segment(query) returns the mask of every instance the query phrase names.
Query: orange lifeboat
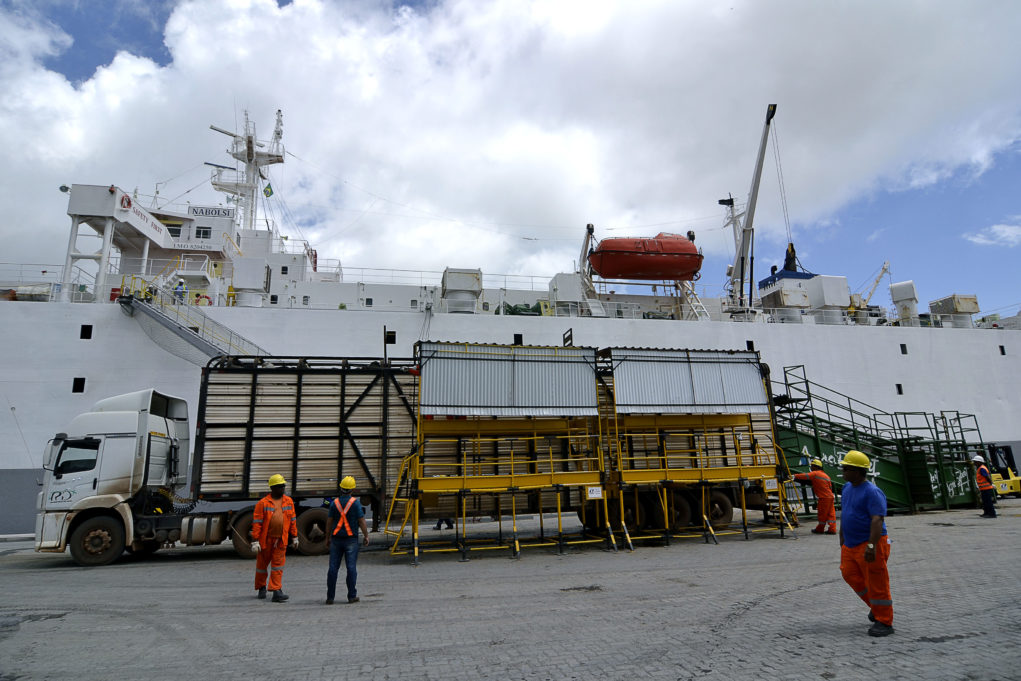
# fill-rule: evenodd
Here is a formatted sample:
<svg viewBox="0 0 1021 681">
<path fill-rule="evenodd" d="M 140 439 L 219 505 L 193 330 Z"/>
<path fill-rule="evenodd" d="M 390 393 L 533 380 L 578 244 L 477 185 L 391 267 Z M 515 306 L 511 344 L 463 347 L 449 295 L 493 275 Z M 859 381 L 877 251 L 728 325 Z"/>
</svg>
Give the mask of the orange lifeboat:
<svg viewBox="0 0 1021 681">
<path fill-rule="evenodd" d="M 623 279 L 688 281 L 698 278 L 703 256 L 695 246 L 692 232 L 688 237 L 667 233 L 661 233 L 653 238 L 604 238 L 588 256 L 588 261 L 595 273 L 606 279 Z"/>
</svg>

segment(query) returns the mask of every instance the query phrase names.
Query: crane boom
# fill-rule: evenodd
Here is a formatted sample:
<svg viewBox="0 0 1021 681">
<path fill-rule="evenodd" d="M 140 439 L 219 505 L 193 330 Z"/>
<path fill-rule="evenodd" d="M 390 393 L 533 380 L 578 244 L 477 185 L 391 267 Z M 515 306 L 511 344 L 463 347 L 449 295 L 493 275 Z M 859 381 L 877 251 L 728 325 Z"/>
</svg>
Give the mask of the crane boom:
<svg viewBox="0 0 1021 681">
<path fill-rule="evenodd" d="M 863 307 L 868 305 L 872 296 L 875 292 L 882 278 L 889 270 L 890 261 L 886 260 L 883 264 L 878 275 L 872 285 L 867 294 L 863 299 Z"/>
<path fill-rule="evenodd" d="M 752 246 L 754 234 L 753 223 L 770 124 L 776 112 L 777 104 L 768 104 L 766 116 L 746 208 L 743 216 L 735 213 L 732 199 L 719 201 L 722 205 L 730 205 L 730 215 L 727 222 L 733 226 L 735 241 L 735 258 L 727 273 L 730 281 L 730 304 L 742 309 L 751 307 L 752 297 L 750 290 L 747 305 L 744 296 L 744 282 L 751 279 L 753 255 Z"/>
</svg>

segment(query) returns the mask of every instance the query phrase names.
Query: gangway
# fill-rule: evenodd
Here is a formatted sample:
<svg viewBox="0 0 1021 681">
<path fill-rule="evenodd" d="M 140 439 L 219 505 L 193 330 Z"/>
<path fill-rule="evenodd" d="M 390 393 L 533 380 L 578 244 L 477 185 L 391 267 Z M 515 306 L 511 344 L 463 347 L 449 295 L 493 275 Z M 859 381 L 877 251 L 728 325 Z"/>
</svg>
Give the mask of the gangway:
<svg viewBox="0 0 1021 681">
<path fill-rule="evenodd" d="M 167 351 L 202 367 L 212 358 L 222 355 L 237 355 L 268 356 L 268 352 L 261 347 L 208 316 L 201 308 L 177 296 L 172 290 L 152 284 L 138 276 L 125 276 L 118 302 L 126 313 L 139 321 L 148 336 Z"/>
</svg>

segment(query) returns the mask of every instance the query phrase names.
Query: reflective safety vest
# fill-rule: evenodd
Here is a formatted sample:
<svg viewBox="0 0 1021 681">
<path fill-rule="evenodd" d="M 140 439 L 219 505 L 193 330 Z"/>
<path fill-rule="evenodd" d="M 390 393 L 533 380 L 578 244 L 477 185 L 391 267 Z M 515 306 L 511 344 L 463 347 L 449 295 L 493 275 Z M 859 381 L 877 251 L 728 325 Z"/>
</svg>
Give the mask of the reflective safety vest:
<svg viewBox="0 0 1021 681">
<path fill-rule="evenodd" d="M 353 504 L 355 499 L 352 495 L 343 508 L 340 505 L 339 498 L 335 498 L 334 503 L 340 514 L 340 519 L 337 523 L 334 530 L 333 535 L 337 535 L 342 526 L 346 531 L 348 537 L 353 537 L 355 534 L 349 523 L 346 514 Z"/>
<path fill-rule="evenodd" d="M 980 465 L 976 471 L 976 478 L 978 489 L 981 491 L 990 490 L 994 489 L 989 472 L 985 465 Z"/>
</svg>

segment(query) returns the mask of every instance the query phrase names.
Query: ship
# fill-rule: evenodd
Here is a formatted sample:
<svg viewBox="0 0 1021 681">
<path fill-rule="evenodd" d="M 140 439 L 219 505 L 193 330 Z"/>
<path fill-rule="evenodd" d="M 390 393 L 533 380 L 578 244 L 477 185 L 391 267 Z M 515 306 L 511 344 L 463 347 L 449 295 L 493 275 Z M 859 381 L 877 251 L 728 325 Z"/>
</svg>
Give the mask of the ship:
<svg viewBox="0 0 1021 681">
<path fill-rule="evenodd" d="M 928 312 L 919 312 L 917 292 L 911 280 L 891 284 L 893 310 L 870 304 L 869 296 L 851 295 L 845 276 L 806 273 L 792 266 L 755 280 L 751 250 L 755 201 L 770 121 L 777 110 L 769 105 L 747 202 L 741 210 L 732 198 L 722 200 L 735 241 L 735 257 L 727 269 L 728 287 L 721 297 L 699 296 L 693 284 L 703 263 L 693 235 L 628 236 L 596 242 L 594 225 L 584 226 L 578 262 L 549 277 L 495 274 L 464 266 L 426 272 L 344 268 L 339 261 L 319 257 L 314 245 L 285 236 L 272 220 L 257 216 L 257 195 L 268 193 L 262 168 L 285 161 L 280 111 L 271 139 L 259 140 L 247 115 L 240 131 L 210 128 L 229 137 L 234 166 L 211 164 L 211 185 L 230 199 L 225 205 L 160 206 L 114 184 L 65 186 L 70 233 L 63 264 L 51 265 L 6 264 L 0 267 L 0 373 L 5 401 L 0 422 L 0 490 L 10 509 L 0 521 L 0 535 L 32 532 L 44 446 L 64 424 L 102 398 L 148 388 L 186 399 L 196 423 L 201 367 L 219 355 L 386 358 L 411 357 L 418 341 L 593 347 L 676 348 L 757 351 L 779 387 L 788 367 L 860 405 L 892 413 L 974 414 L 983 444 L 1021 445 L 1015 394 L 1021 382 L 1021 317 L 974 321 L 979 308 L 975 296 L 953 295 L 929 302 Z M 94 253 L 87 243 L 99 237 L 102 247 Z"/>
</svg>

